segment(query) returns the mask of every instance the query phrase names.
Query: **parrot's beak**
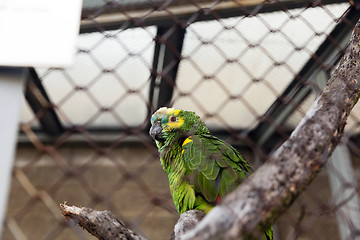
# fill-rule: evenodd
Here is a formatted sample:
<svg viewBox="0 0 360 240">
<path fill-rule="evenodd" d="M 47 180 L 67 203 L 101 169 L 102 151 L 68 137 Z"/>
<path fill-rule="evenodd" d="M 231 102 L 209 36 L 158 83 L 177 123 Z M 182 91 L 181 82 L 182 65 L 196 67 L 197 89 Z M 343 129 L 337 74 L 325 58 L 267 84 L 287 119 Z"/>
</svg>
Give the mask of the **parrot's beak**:
<svg viewBox="0 0 360 240">
<path fill-rule="evenodd" d="M 149 133 L 150 135 L 154 140 L 161 141 L 163 140 L 162 135 L 162 128 L 159 122 L 157 122 L 153 124 L 150 129 Z"/>
</svg>

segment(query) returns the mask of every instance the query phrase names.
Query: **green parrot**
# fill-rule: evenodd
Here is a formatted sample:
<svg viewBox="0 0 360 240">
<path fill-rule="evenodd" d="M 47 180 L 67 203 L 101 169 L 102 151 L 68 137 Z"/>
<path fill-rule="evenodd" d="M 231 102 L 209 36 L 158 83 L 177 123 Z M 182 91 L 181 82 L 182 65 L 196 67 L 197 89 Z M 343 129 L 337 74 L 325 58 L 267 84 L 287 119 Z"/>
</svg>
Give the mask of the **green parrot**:
<svg viewBox="0 0 360 240">
<path fill-rule="evenodd" d="M 244 178 L 246 178 L 251 172 L 251 167 L 243 157 L 232 146 L 220 139 L 211 135 L 204 123 L 194 112 L 171 108 L 162 107 L 155 112 L 151 118 L 151 126 L 149 134 L 155 141 L 159 151 L 161 165 L 168 176 L 171 195 L 176 208 L 180 214 L 193 209 L 201 210 L 207 213 L 227 194 L 236 188 Z M 264 233 L 265 239 L 272 239 L 272 227 Z"/>
</svg>

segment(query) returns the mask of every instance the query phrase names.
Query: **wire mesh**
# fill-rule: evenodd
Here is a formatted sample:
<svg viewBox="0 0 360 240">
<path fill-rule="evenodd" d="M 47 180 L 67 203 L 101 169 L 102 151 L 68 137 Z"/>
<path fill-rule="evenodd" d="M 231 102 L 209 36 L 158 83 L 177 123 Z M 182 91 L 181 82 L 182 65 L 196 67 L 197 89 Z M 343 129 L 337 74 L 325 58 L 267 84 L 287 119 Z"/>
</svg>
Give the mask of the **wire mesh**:
<svg viewBox="0 0 360 240">
<path fill-rule="evenodd" d="M 90 235 L 66 222 L 61 215 L 58 205 L 66 200 L 70 204 L 110 210 L 136 231 L 152 239 L 168 239 L 178 216 L 170 196 L 167 177 L 160 166 L 157 149 L 148 135 L 150 114 L 161 106 L 172 106 L 196 112 L 207 125 L 212 133 L 234 145 L 256 169 L 285 140 L 300 121 L 326 82 L 342 54 L 355 23 L 359 20 L 358 5 L 351 1 L 164 1 L 143 0 L 139 1 L 84 1 L 82 19 L 75 64 L 69 68 L 34 69 L 39 81 L 31 79 L 27 82 L 26 93 L 37 98 L 41 105 L 36 107 L 30 97 L 25 98 L 7 213 L 2 239 L 94 239 Z M 275 224 L 275 239 L 353 239 L 360 234 L 358 171 L 360 154 L 359 142 L 360 109 L 356 106 L 350 116 L 342 143 L 326 167 L 287 212 Z"/>
</svg>

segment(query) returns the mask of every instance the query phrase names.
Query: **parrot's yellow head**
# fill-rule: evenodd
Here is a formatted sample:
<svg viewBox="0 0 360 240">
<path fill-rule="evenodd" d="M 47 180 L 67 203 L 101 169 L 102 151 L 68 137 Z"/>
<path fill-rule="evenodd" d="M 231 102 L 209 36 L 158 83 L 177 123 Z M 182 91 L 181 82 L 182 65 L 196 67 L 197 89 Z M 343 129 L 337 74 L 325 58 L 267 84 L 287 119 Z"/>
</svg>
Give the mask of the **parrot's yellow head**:
<svg viewBox="0 0 360 240">
<path fill-rule="evenodd" d="M 194 112 L 186 111 L 179 109 L 162 107 L 153 114 L 151 118 L 151 127 L 149 133 L 152 138 L 157 141 L 163 142 L 170 138 L 172 139 L 176 138 L 180 138 L 194 134 L 200 133 L 208 133 L 208 130 L 205 125 L 201 120 Z"/>
</svg>

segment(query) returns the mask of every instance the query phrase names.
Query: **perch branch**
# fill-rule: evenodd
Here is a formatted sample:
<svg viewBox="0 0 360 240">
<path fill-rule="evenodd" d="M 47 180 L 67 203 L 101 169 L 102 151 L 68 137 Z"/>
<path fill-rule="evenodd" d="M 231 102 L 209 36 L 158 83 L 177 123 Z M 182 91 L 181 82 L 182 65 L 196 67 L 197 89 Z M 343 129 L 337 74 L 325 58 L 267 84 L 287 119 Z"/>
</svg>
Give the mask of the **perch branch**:
<svg viewBox="0 0 360 240">
<path fill-rule="evenodd" d="M 360 74 L 360 36 L 359 31 L 360 23 L 357 23 L 348 47 L 339 65 L 331 77 L 327 84 L 301 122 L 293 132 L 288 140 L 272 155 L 270 159 L 241 184 L 239 188 L 225 198 L 222 203 L 207 214 L 203 220 L 191 231 L 186 234 L 184 239 L 237 239 L 242 235 L 251 235 L 256 238 L 256 229 L 264 228 L 277 219 L 279 215 L 285 211 L 316 175 L 324 165 L 342 136 L 347 117 L 359 98 Z"/>
<path fill-rule="evenodd" d="M 119 220 L 109 211 L 98 211 L 88 208 L 83 207 L 69 206 L 64 203 L 59 205 L 63 212 L 65 218 L 72 221 L 85 229 L 91 234 L 99 239 L 104 240 L 146 240 L 146 238 L 134 232 L 126 227 L 124 223 Z M 198 223 L 203 218 L 205 214 L 201 211 L 195 210 L 191 210 L 181 215 L 177 223 L 174 227 L 174 231 L 171 237 L 172 240 L 181 240 L 186 232 L 194 228 Z"/>
<path fill-rule="evenodd" d="M 109 211 L 98 211 L 88 208 L 83 207 L 81 208 L 74 206 L 69 206 L 65 204 L 60 204 L 64 217 L 72 220 L 80 226 L 87 230 L 91 234 L 99 239 L 106 240 L 147 240 L 144 237 L 134 232 L 126 227 L 124 223 L 119 220 Z"/>
<path fill-rule="evenodd" d="M 205 215 L 205 213 L 201 211 L 197 210 L 189 210 L 181 215 L 176 224 L 174 227 L 174 230 L 171 239 L 174 240 L 182 240 L 184 236 L 187 232 L 191 230 L 202 220 Z"/>
</svg>

